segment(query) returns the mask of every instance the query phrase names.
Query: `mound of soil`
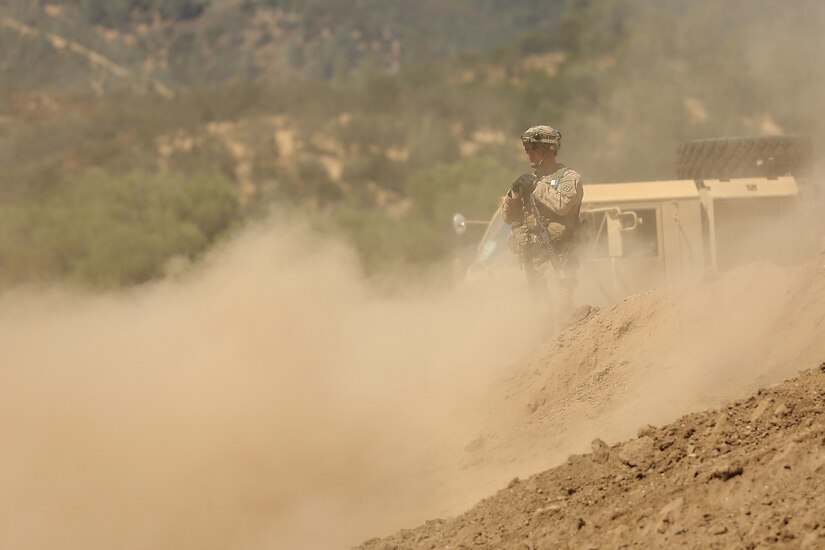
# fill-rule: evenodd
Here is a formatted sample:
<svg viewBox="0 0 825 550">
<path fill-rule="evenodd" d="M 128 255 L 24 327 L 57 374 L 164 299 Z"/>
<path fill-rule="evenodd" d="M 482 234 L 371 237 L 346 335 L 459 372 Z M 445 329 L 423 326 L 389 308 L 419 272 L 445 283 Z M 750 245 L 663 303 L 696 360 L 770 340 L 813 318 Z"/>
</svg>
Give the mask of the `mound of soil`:
<svg viewBox="0 0 825 550">
<path fill-rule="evenodd" d="M 642 427 L 637 438 L 610 446 L 598 438 L 592 442 L 592 453 L 570 456 L 567 463 L 524 480 L 514 479 L 502 490 L 455 519 L 431 521 L 416 529 L 403 531 L 389 538 L 370 540 L 358 548 L 377 550 L 455 548 L 549 549 L 554 548 L 624 548 L 634 546 L 657 548 L 757 548 L 766 545 L 793 548 L 825 548 L 825 410 L 825 362 L 820 367 L 804 372 L 801 376 L 720 409 L 687 415 L 666 427 Z"/>
<path fill-rule="evenodd" d="M 789 268 L 762 264 L 734 270 L 709 283 L 639 294 L 606 309 L 583 308 L 564 333 L 548 341 L 512 370 L 508 379 L 491 390 L 486 421 L 480 433 L 463 442 L 463 460 L 454 477 L 478 480 L 479 485 L 449 489 L 475 495 L 492 483 L 508 487 L 453 519 L 429 521 L 421 527 L 362 544 L 364 549 L 421 548 L 621 548 L 625 547 L 756 548 L 768 544 L 797 548 L 825 548 L 825 442 L 825 348 L 825 258 L 824 254 L 807 265 Z M 455 504 L 444 516 L 456 513 Z"/>
</svg>

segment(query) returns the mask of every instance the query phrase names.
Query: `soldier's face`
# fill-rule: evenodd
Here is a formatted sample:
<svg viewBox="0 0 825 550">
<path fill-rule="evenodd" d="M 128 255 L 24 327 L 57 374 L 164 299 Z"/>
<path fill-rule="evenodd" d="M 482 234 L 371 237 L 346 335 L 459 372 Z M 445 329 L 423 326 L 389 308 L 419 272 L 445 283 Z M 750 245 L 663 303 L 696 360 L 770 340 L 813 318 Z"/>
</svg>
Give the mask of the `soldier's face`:
<svg viewBox="0 0 825 550">
<path fill-rule="evenodd" d="M 545 155 L 545 148 L 543 144 L 537 143 L 525 143 L 524 145 L 525 153 L 527 154 L 531 167 L 536 168 L 538 167 Z"/>
</svg>

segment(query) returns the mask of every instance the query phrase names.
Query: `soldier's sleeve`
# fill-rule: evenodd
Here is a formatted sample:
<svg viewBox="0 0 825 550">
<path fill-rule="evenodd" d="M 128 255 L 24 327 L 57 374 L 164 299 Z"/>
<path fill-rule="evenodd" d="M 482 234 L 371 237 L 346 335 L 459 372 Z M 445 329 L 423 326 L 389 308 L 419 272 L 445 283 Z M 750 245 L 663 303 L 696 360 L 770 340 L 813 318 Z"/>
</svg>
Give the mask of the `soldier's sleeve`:
<svg viewBox="0 0 825 550">
<path fill-rule="evenodd" d="M 510 190 L 505 197 L 501 207 L 502 217 L 506 224 L 520 223 L 524 221 L 524 216 L 521 198 L 516 198 L 512 196 L 512 190 Z"/>
<path fill-rule="evenodd" d="M 534 193 L 535 199 L 548 208 L 560 216 L 565 216 L 577 206 L 581 204 L 583 196 L 583 190 L 580 174 L 572 170 L 567 170 L 560 179 L 558 183 L 555 187 L 547 180 L 540 181 Z"/>
</svg>

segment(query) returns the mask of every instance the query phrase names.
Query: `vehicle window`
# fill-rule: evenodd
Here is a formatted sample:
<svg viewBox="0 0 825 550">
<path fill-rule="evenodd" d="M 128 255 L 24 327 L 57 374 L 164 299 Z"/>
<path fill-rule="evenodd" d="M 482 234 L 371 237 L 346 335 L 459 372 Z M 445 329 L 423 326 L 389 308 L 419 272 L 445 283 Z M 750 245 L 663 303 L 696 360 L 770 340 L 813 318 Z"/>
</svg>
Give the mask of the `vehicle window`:
<svg viewBox="0 0 825 550">
<path fill-rule="evenodd" d="M 657 209 L 634 209 L 638 217 L 638 222 L 636 228 L 632 230 L 623 232 L 623 253 L 624 257 L 654 257 L 659 255 Z"/>
<path fill-rule="evenodd" d="M 654 257 L 659 255 L 657 208 L 642 209 L 634 208 L 626 210 L 637 213 L 638 222 L 635 228 L 627 230 L 621 232 L 622 247 L 623 257 Z M 584 227 L 587 237 L 587 256 L 591 258 L 608 258 L 610 253 L 609 238 L 606 221 L 607 212 L 602 211 L 587 212 L 584 217 Z"/>
<path fill-rule="evenodd" d="M 500 215 L 497 215 L 491 222 L 490 226 L 479 246 L 475 263 L 484 264 L 497 261 L 501 258 L 508 258 L 507 255 L 512 254 L 508 248 L 507 241 L 511 228 L 509 225 L 504 223 Z"/>
</svg>

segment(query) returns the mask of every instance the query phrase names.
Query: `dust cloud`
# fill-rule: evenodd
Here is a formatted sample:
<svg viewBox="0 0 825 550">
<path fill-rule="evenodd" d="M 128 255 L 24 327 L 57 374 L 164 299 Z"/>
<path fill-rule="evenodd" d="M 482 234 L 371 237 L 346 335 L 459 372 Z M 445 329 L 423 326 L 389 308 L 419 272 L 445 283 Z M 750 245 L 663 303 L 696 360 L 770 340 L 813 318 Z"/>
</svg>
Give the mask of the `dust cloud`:
<svg viewBox="0 0 825 550">
<path fill-rule="evenodd" d="M 570 454 L 591 452 L 591 442 L 598 437 L 612 444 L 631 438 L 646 424 L 663 425 L 689 413 L 722 406 L 796 375 L 799 371 L 820 365 L 825 354 L 825 254 L 799 265 L 787 266 L 758 262 L 736 268 L 712 280 L 636 294 L 618 303 L 589 313 L 558 340 L 547 340 L 527 360 L 513 368 L 510 379 L 490 400 L 484 438 L 496 444 L 485 449 L 483 459 L 491 466 L 509 464 L 509 476 L 527 476 L 562 463 Z"/>
<path fill-rule="evenodd" d="M 517 475 L 527 475 L 555 465 L 572 452 L 585 452 L 594 436 L 613 442 L 632 436 L 641 424 L 667 422 L 682 414 L 735 399 L 761 385 L 778 382 L 825 354 L 825 340 L 813 337 L 825 326 L 825 266 L 822 256 L 808 266 L 746 265 L 710 280 L 639 294 L 585 315 L 556 341 L 538 317 L 521 281 L 476 283 L 454 292 L 422 286 L 391 295 L 376 294 L 363 279 L 348 248 L 285 224 L 269 224 L 249 230 L 214 254 L 199 271 L 126 293 L 82 296 L 64 291 L 6 293 L 0 301 L 0 548 L 342 548 L 391 531 L 464 510 Z"/>
<path fill-rule="evenodd" d="M 214 254 L 198 272 L 125 293 L 81 296 L 62 290 L 6 292 L 0 304 L 0 547 L 39 549 L 327 548 L 342 547 L 446 511 L 449 490 L 470 473 L 444 454 L 432 452 L 437 444 L 469 432 L 489 383 L 543 337 L 541 323 L 523 321 L 528 298 L 518 287 L 475 288 L 462 292 L 414 288 L 392 297 L 376 295 L 361 277 L 353 255 L 344 247 L 298 229 L 272 223 L 249 230 Z"/>
<path fill-rule="evenodd" d="M 563 154 L 567 163 L 581 171 L 587 181 L 599 182 L 674 179 L 677 148 L 684 141 L 719 137 L 782 134 L 809 136 L 817 149 L 825 142 L 825 111 L 819 90 L 825 85 L 825 66 L 820 62 L 825 54 L 825 4 L 812 0 L 732 0 L 722 3 L 711 0 L 676 1 L 672 2 L 619 2 L 610 9 L 611 17 L 603 17 L 604 7 L 595 2 L 589 10 L 603 15 L 587 22 L 581 31 L 588 41 L 598 45 L 602 36 L 620 37 L 591 62 L 576 63 L 570 70 L 580 83 L 581 106 L 575 100 L 556 123 L 565 132 Z"/>
</svg>

